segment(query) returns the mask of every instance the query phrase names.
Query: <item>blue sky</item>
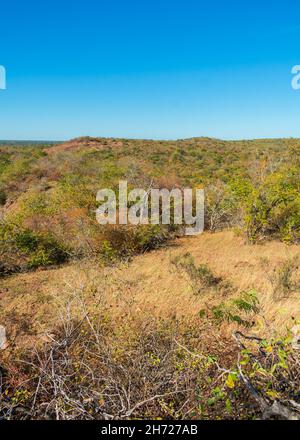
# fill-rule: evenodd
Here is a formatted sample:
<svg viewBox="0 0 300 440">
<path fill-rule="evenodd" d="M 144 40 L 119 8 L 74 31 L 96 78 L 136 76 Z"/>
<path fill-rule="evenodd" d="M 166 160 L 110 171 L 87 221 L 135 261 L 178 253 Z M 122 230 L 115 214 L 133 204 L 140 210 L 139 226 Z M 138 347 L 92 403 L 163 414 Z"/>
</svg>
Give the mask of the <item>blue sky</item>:
<svg viewBox="0 0 300 440">
<path fill-rule="evenodd" d="M 300 5 L 298 0 L 244 2 L 240 1 L 162 0 L 87 0 L 11 1 L 0 4 L 0 65 L 4 65 L 7 71 L 7 91 L 0 90 L 0 139 L 66 139 L 82 135 L 141 138 L 183 138 L 195 136 L 209 136 L 229 139 L 271 137 L 300 137 L 300 92 L 291 88 L 291 67 L 300 63 Z"/>
</svg>

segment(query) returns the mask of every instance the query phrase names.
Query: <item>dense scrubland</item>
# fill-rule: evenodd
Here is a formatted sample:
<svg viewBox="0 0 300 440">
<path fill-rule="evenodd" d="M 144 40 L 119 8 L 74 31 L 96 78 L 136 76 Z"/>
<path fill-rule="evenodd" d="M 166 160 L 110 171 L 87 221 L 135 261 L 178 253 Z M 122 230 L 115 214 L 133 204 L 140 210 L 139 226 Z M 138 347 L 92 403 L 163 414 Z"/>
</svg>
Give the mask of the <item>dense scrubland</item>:
<svg viewBox="0 0 300 440">
<path fill-rule="evenodd" d="M 300 397 L 298 336 L 300 312 L 300 278 L 298 264 L 300 232 L 300 139 L 274 139 L 243 141 L 227 141 L 205 138 L 169 141 L 90 138 L 86 137 L 55 145 L 0 145 L 0 323 L 7 329 L 8 347 L 0 352 L 0 418 L 85 418 L 228 419 L 271 418 L 297 418 L 300 406 Z M 96 220 L 96 192 L 102 188 L 118 189 L 120 179 L 128 181 L 129 188 L 205 188 L 205 232 L 198 237 L 182 238 L 183 231 L 178 225 L 100 226 Z"/>
</svg>

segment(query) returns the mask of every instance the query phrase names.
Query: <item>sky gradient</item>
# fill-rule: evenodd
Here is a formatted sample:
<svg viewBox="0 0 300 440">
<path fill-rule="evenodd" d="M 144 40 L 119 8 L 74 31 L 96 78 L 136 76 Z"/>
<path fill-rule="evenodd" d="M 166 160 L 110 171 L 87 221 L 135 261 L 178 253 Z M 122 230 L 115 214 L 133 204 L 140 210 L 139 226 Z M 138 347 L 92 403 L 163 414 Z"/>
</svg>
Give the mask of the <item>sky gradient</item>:
<svg viewBox="0 0 300 440">
<path fill-rule="evenodd" d="M 0 90 L 0 139 L 62 140 L 83 135 L 113 137 L 171 139 L 204 136 L 232 139 L 271 137 L 300 137 L 300 91 L 291 88 L 291 67 L 300 63 L 300 3 L 296 0 L 242 2 L 238 1 L 164 0 L 69 0 L 45 2 L 29 0 L 25 2 L 13 1 L 0 3 L 0 65 L 5 66 L 7 73 L 7 91 Z"/>
</svg>

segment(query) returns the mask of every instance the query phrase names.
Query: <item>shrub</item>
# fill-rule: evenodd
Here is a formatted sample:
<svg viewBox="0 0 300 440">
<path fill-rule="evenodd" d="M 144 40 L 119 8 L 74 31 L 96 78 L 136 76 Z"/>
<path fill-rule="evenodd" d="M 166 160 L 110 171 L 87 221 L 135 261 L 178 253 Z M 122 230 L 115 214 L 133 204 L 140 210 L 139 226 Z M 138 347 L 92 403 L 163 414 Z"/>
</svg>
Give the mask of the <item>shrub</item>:
<svg viewBox="0 0 300 440">
<path fill-rule="evenodd" d="M 10 224 L 6 224 L 1 226 L 0 233 L 0 241 L 2 244 L 2 250 L 8 252 L 8 255 L 13 252 L 20 254 L 19 259 L 23 266 L 31 269 L 37 267 L 63 263 L 68 259 L 69 255 L 66 247 L 57 242 L 55 238 L 48 233 L 38 233 L 28 229 L 21 229 Z"/>
<path fill-rule="evenodd" d="M 0 188 L 0 205 L 5 205 L 7 198 L 7 196 L 4 190 Z"/>
<path fill-rule="evenodd" d="M 300 282 L 297 278 L 297 272 L 299 268 L 299 259 L 296 255 L 296 257 L 287 259 L 276 266 L 272 269 L 269 268 L 269 260 L 262 260 L 262 264 L 266 272 L 268 278 L 272 286 L 273 293 L 273 297 L 275 301 L 279 301 L 289 296 L 293 292 L 300 288 Z"/>
<path fill-rule="evenodd" d="M 37 250 L 39 242 L 38 237 L 37 235 L 32 232 L 34 231 L 26 230 L 22 230 L 24 231 L 19 231 L 15 233 L 14 239 L 17 246 L 20 250 L 25 252 L 27 253 L 31 253 Z"/>
<path fill-rule="evenodd" d="M 187 274 L 192 284 L 192 287 L 195 294 L 198 294 L 204 289 L 215 287 L 221 284 L 222 279 L 214 275 L 210 268 L 206 265 L 202 264 L 197 267 L 195 264 L 193 256 L 189 253 L 183 254 L 185 255 L 177 256 L 172 259 L 172 263 L 179 269 L 183 269 Z"/>
<path fill-rule="evenodd" d="M 102 300 L 90 308 L 84 301 L 85 296 L 78 298 L 75 293 L 71 302 L 61 308 L 61 318 L 51 332 L 48 343 L 40 344 L 32 351 L 17 352 L 16 348 L 12 347 L 12 358 L 2 359 L 2 398 L 0 402 L 1 417 L 5 419 L 58 419 L 62 420 L 83 419 L 169 419 L 173 420 L 190 419 L 227 419 L 280 418 L 299 417 L 299 353 L 292 349 L 290 337 L 267 340 L 237 331 L 233 333 L 236 344 L 232 344 L 232 340 L 222 340 L 211 324 L 204 325 L 197 321 L 185 323 L 171 319 L 165 320 L 146 317 L 134 322 L 124 314 L 119 322 L 109 315 Z"/>
<path fill-rule="evenodd" d="M 260 185 L 252 189 L 251 193 L 245 201 L 245 224 L 248 240 L 252 242 L 263 239 L 278 238 L 284 241 L 293 242 L 298 242 L 300 239 L 300 198 L 298 173 L 293 169 L 274 173 L 266 177 Z"/>
<path fill-rule="evenodd" d="M 215 184 L 210 184 L 205 190 L 205 227 L 207 230 L 214 231 L 234 226 L 239 222 L 239 215 L 238 208 L 235 197 L 230 191 L 229 187 L 218 180 Z"/>
<path fill-rule="evenodd" d="M 247 315 L 256 314 L 258 311 L 258 306 L 259 302 L 257 297 L 257 293 L 255 290 L 251 290 L 248 292 L 244 292 L 238 297 L 221 303 L 217 306 L 213 306 L 211 310 L 214 319 L 219 323 L 224 321 L 231 322 L 235 322 L 246 327 L 250 327 L 253 321 L 248 319 Z"/>
<path fill-rule="evenodd" d="M 121 259 L 128 259 L 133 255 L 154 249 L 162 245 L 170 237 L 170 235 L 165 227 L 158 225 L 141 225 L 137 226 L 125 225 L 106 225 L 100 229 L 97 237 L 96 237 L 99 242 L 99 252 L 104 261 L 110 262 L 114 262 Z"/>
</svg>

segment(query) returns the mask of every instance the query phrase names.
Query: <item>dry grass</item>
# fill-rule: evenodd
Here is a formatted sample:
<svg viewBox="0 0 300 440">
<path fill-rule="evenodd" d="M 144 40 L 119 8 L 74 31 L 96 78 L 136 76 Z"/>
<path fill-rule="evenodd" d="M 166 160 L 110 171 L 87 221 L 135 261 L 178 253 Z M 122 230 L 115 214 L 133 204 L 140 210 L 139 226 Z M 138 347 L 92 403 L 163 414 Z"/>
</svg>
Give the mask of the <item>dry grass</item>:
<svg viewBox="0 0 300 440">
<path fill-rule="evenodd" d="M 293 325 L 293 318 L 300 318 L 300 300 L 298 290 L 293 290 L 288 297 L 283 298 L 279 301 L 274 301 L 272 282 L 262 261 L 267 262 L 270 270 L 287 260 L 293 258 L 299 254 L 297 246 L 286 245 L 282 243 L 272 242 L 261 245 L 247 245 L 231 231 L 212 234 L 206 233 L 198 237 L 178 240 L 173 246 L 135 257 L 132 262 L 115 267 L 101 267 L 96 261 L 82 261 L 59 268 L 12 276 L 1 280 L 0 293 L 0 323 L 7 326 L 10 339 L 15 341 L 18 346 L 31 345 L 43 340 L 43 335 L 55 326 L 59 310 L 75 291 L 84 293 L 86 302 L 92 307 L 101 291 L 107 307 L 117 320 L 131 315 L 141 318 L 146 314 L 161 318 L 180 318 L 187 322 L 192 321 L 203 307 L 209 307 L 249 289 L 257 289 L 261 310 L 256 320 L 253 332 L 265 334 L 268 325 L 280 332 Z M 232 285 L 228 292 L 210 290 L 202 295 L 195 295 L 187 275 L 176 268 L 172 262 L 173 257 L 189 252 L 194 258 L 195 264 L 206 264 L 216 275 Z M 224 332 L 228 335 L 232 330 L 232 325 L 224 324 Z"/>
<path fill-rule="evenodd" d="M 284 354 L 282 349 L 285 339 L 280 337 L 293 325 L 293 317 L 300 318 L 300 294 L 294 289 L 282 298 L 274 300 L 274 286 L 268 272 L 299 255 L 297 247 L 273 242 L 258 246 L 247 245 L 230 231 L 177 240 L 172 246 L 135 257 L 131 262 L 113 267 L 104 267 L 94 260 L 84 260 L 57 268 L 10 276 L 1 280 L 0 295 L 0 323 L 6 327 L 9 341 L 9 347 L 0 353 L 0 367 L 4 389 L 0 418 L 52 418 L 61 419 L 128 418 L 132 417 L 173 419 L 190 418 L 252 418 L 271 410 L 274 417 L 281 417 L 281 409 L 275 408 L 276 400 L 289 405 L 290 399 L 298 405 L 298 388 L 293 388 L 298 379 L 299 354 L 291 352 L 288 344 Z M 243 292 L 255 288 L 258 293 L 259 309 L 249 313 L 251 329 L 240 321 L 214 320 L 211 307 L 223 304 L 230 305 Z M 189 273 L 173 262 L 187 253 L 193 258 L 194 267 L 208 267 L 218 282 L 195 293 Z M 264 397 L 256 401 L 249 392 L 247 377 L 252 377 L 252 359 L 255 366 L 257 355 L 266 375 L 254 375 L 254 384 Z M 254 348 L 254 354 L 244 354 L 247 363 L 242 374 L 236 371 L 240 356 L 238 352 L 246 342 L 262 344 Z M 282 393 L 282 384 L 287 382 L 286 375 L 291 375 L 288 389 Z M 258 336 L 271 341 L 267 347 Z M 256 336 L 246 340 L 243 332 Z M 293 280 L 298 280 L 299 273 L 295 271 Z M 267 383 L 272 380 L 272 395 Z M 276 379 L 272 371 L 276 364 Z M 207 315 L 199 313 L 207 309 Z"/>
</svg>

